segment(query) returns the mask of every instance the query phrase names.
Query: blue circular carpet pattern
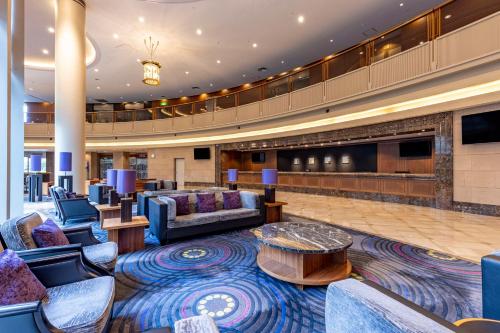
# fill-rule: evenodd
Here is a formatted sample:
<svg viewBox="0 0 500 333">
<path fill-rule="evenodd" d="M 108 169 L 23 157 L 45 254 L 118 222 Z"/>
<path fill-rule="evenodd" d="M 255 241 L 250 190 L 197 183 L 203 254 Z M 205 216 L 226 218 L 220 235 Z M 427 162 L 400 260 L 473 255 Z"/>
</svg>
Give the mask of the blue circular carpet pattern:
<svg viewBox="0 0 500 333">
<path fill-rule="evenodd" d="M 309 287 L 302 291 L 291 284 L 277 280 L 260 271 L 255 262 L 258 246 L 256 238 L 247 230 L 192 239 L 162 246 L 146 231 L 147 248 L 141 251 L 120 256 L 116 269 L 117 292 L 111 326 L 111 332 L 135 332 L 157 327 L 173 326 L 175 320 L 199 314 L 207 314 L 214 318 L 221 332 L 294 332 L 324 332 L 325 287 Z M 451 322 L 461 318 L 481 316 L 481 274 L 479 265 L 437 252 L 351 230 L 345 229 L 353 236 L 354 242 L 348 253 L 353 266 L 353 278 L 368 279 L 400 295 Z M 95 234 L 102 240 L 106 239 L 106 233 L 100 230 L 95 224 Z M 306 220 L 288 214 L 286 220 Z"/>
</svg>

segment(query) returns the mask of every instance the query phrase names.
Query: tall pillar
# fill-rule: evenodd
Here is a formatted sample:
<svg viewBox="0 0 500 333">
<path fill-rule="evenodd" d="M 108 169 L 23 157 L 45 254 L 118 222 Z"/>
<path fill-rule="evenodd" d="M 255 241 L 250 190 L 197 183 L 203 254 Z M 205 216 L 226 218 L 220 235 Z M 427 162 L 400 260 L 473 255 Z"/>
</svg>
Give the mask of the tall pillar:
<svg viewBox="0 0 500 333">
<path fill-rule="evenodd" d="M 23 107 L 24 99 L 24 0 L 0 0 L 0 162 L 0 224 L 7 219 L 23 213 L 24 139 Z"/>
<path fill-rule="evenodd" d="M 85 0 L 57 0 L 55 42 L 55 161 L 56 181 L 60 173 L 59 169 L 59 152 L 72 152 L 72 160 L 73 190 L 78 193 L 85 193 L 85 126 L 86 80 L 85 49 Z"/>
<path fill-rule="evenodd" d="M 129 153 L 123 152 L 113 152 L 113 168 L 116 169 L 129 169 L 130 167 L 129 157 Z"/>
</svg>

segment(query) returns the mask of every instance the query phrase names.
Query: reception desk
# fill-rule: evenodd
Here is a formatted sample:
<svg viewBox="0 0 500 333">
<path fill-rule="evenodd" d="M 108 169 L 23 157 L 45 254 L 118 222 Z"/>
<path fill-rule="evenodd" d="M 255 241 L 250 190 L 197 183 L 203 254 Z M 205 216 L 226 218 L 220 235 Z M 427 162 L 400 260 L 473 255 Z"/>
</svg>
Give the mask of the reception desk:
<svg viewBox="0 0 500 333">
<path fill-rule="evenodd" d="M 279 172 L 278 183 L 278 189 L 289 191 L 319 194 L 333 195 L 365 199 L 395 202 L 415 204 L 429 206 L 434 206 L 436 194 L 436 177 L 432 174 L 367 173 L 361 172 L 350 173 L 328 172 Z M 253 171 L 239 171 L 238 184 L 242 187 L 261 188 L 261 172 Z M 223 182 L 227 184 L 227 172 L 223 171 Z"/>
</svg>

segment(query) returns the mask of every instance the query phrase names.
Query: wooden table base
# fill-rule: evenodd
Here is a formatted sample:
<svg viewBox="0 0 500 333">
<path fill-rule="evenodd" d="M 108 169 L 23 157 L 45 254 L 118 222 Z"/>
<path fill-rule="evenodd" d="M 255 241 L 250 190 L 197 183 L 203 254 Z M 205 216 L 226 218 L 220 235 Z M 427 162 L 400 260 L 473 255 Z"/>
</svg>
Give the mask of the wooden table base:
<svg viewBox="0 0 500 333">
<path fill-rule="evenodd" d="M 270 247 L 264 244 L 260 244 L 260 250 L 257 257 L 257 264 L 263 271 L 274 278 L 296 284 L 301 289 L 306 285 L 327 285 L 331 282 L 347 278 L 350 275 L 352 268 L 351 262 L 347 259 L 347 250 L 336 253 L 326 254 L 303 254 L 284 251 Z"/>
<path fill-rule="evenodd" d="M 108 240 L 114 242 L 118 244 L 118 253 L 121 254 L 125 253 L 132 252 L 144 249 L 144 226 L 140 226 L 136 227 L 132 227 L 124 229 L 118 229 L 108 230 Z"/>
</svg>

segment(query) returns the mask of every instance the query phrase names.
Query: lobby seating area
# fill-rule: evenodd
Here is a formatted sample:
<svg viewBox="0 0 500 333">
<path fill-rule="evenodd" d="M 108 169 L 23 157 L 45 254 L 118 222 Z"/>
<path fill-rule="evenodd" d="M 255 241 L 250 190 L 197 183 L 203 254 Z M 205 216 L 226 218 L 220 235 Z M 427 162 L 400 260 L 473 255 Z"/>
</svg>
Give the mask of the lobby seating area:
<svg viewBox="0 0 500 333">
<path fill-rule="evenodd" d="M 0 333 L 500 333 L 500 0 L 358 0 L 209 1 L 129 0 L 62 0 L 46 1 L 0 0 L 0 237 Z"/>
</svg>

